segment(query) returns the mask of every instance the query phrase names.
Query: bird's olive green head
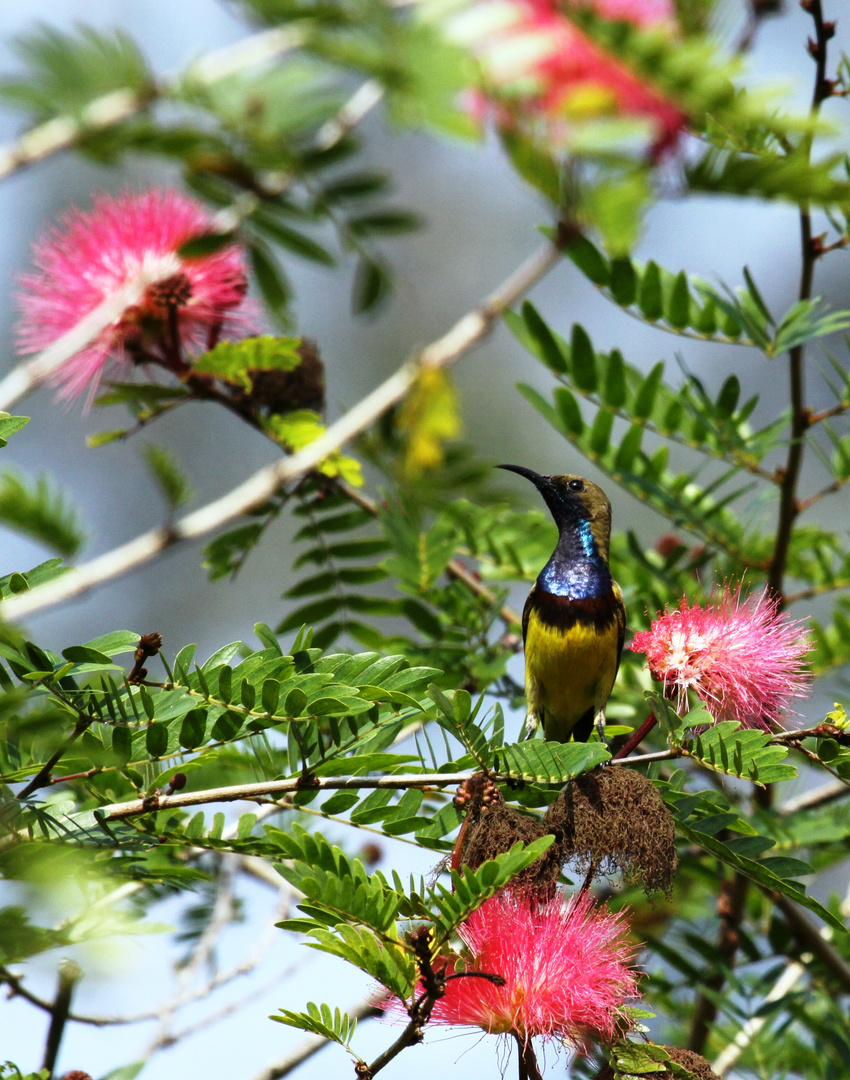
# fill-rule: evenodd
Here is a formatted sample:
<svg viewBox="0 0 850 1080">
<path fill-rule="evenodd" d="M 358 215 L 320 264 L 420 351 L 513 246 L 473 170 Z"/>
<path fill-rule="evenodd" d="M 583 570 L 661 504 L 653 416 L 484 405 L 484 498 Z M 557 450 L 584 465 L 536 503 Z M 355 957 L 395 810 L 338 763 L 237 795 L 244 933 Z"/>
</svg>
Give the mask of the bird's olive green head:
<svg viewBox="0 0 850 1080">
<path fill-rule="evenodd" d="M 598 485 L 582 477 L 570 474 L 545 476 L 521 466 L 500 464 L 499 468 L 514 472 L 531 481 L 542 495 L 560 531 L 575 529 L 582 521 L 587 521 L 601 554 L 607 559 L 611 526 L 611 507 L 609 499 Z"/>
</svg>

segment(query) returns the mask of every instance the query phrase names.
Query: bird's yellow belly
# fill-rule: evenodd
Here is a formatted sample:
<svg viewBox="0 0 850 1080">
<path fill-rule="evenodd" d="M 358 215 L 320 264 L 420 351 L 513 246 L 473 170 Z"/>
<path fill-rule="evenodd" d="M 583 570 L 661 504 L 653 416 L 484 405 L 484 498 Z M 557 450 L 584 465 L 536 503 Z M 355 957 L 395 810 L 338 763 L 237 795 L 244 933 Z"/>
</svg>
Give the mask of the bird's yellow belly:
<svg viewBox="0 0 850 1080">
<path fill-rule="evenodd" d="M 601 627 L 579 622 L 566 629 L 543 623 L 532 610 L 528 621 L 525 644 L 526 660 L 526 679 L 530 708 L 544 723 L 546 738 L 567 739 L 574 724 L 590 710 L 597 711 L 605 706 L 616 677 L 619 654 L 619 628 L 615 617 Z"/>
</svg>

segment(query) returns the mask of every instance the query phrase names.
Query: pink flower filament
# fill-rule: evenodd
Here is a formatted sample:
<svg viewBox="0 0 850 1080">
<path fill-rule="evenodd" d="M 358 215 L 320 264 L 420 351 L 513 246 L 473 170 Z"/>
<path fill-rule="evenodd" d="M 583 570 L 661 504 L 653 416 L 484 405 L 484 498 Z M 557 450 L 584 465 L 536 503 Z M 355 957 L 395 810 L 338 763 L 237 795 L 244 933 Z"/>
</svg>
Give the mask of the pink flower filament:
<svg viewBox="0 0 850 1080">
<path fill-rule="evenodd" d="M 546 138 L 555 144 L 566 137 L 571 123 L 596 117 L 619 116 L 645 119 L 650 127 L 653 150 L 656 155 L 675 145 L 686 123 L 683 112 L 589 39 L 552 0 L 481 0 L 456 22 L 459 38 L 472 46 L 481 63 L 496 117 L 501 126 L 524 126 L 530 113 L 541 121 Z M 598 0 L 592 5 L 600 17 L 627 21 L 642 27 L 674 25 L 674 11 L 668 0 Z"/>
<path fill-rule="evenodd" d="M 94 394 L 108 361 L 154 361 L 174 369 L 184 361 L 180 353 L 206 348 L 224 331 L 237 322 L 247 287 L 244 252 L 234 243 L 197 258 L 182 258 L 178 251 L 187 240 L 211 231 L 214 223 L 202 204 L 175 192 L 154 190 L 142 194 L 98 195 L 90 212 L 70 209 L 55 227 L 34 246 L 36 270 L 20 277 L 19 303 L 22 315 L 17 330 L 18 351 L 26 353 L 44 350 L 110 297 L 126 297 L 126 305 L 109 326 L 58 368 L 52 378 L 65 398 Z"/>
<path fill-rule="evenodd" d="M 650 630 L 638 633 L 628 648 L 646 655 L 651 676 L 663 684 L 665 693 L 675 699 L 680 716 L 688 710 L 688 691 L 693 689 L 717 720 L 735 720 L 745 726 L 769 729 L 777 724 L 790 699 L 804 695 L 810 678 L 802 662 L 812 645 L 799 620 L 790 620 L 764 590 L 760 595 L 741 601 L 740 588 L 733 592 L 727 587 L 719 599 L 702 607 L 682 599 L 678 608 L 664 613 L 651 624 Z"/>
<path fill-rule="evenodd" d="M 511 1033 L 525 1044 L 536 1035 L 566 1041 L 575 1048 L 583 1048 L 589 1040 L 611 1041 L 626 1025 L 622 1008 L 627 999 L 637 996 L 637 974 L 629 965 L 636 949 L 627 941 L 628 928 L 623 916 L 595 908 L 593 898 L 587 892 L 567 900 L 561 893 L 543 901 L 523 892 L 502 891 L 477 909 L 458 931 L 468 950 L 465 970 L 501 975 L 506 982 L 502 987 L 482 978 L 460 977 L 447 982 L 445 996 L 436 1003 L 431 1018 L 433 1022 L 449 1025 L 471 1025 L 493 1034 Z"/>
</svg>

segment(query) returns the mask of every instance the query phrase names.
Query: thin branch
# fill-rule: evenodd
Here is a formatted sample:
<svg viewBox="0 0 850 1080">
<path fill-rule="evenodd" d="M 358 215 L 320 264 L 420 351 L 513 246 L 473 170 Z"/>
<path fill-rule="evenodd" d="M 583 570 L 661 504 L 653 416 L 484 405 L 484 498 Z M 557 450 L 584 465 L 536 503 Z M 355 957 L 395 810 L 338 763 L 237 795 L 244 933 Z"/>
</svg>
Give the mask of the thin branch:
<svg viewBox="0 0 850 1080">
<path fill-rule="evenodd" d="M 848 483 L 849 478 L 836 479 L 836 480 L 806 499 L 798 501 L 798 510 L 801 514 L 822 499 L 838 492 Z"/>
<path fill-rule="evenodd" d="M 74 326 L 63 334 L 44 350 L 16 367 L 0 381 L 0 411 L 7 411 L 21 397 L 42 383 L 65 362 L 82 349 L 118 318 L 128 306 L 136 304 L 141 300 L 148 281 L 143 283 L 139 280 L 129 283 L 95 307 Z"/>
<path fill-rule="evenodd" d="M 789 898 L 779 893 L 772 892 L 768 894 L 782 913 L 791 932 L 804 950 L 816 957 L 833 978 L 844 995 L 850 993 L 850 964 L 831 946 L 832 931 L 829 927 L 820 928 Z"/>
<path fill-rule="evenodd" d="M 620 762 L 625 766 L 631 767 L 636 764 L 649 764 L 649 763 L 675 759 L 683 756 L 682 751 L 678 748 L 671 748 L 667 750 L 648 753 L 641 755 L 630 756 Z"/>
<path fill-rule="evenodd" d="M 770 745 L 794 745 L 807 738 L 821 738 L 829 735 L 841 737 L 838 732 L 831 724 L 819 724 L 812 728 L 792 730 L 775 734 L 770 739 Z"/>
<path fill-rule="evenodd" d="M 789 350 L 789 371 L 791 426 L 788 452 L 781 479 L 777 530 L 768 578 L 768 587 L 784 606 L 784 580 L 794 526 L 801 509 L 796 492 L 803 463 L 805 436 L 812 421 L 805 400 L 805 345 L 800 343 Z M 805 7 L 813 19 L 816 39 L 809 47 L 816 66 L 810 113 L 812 119 L 817 117 L 822 103 L 831 93 L 826 78 L 827 47 L 828 35 L 824 21 L 821 0 L 809 0 Z M 808 204 L 802 204 L 799 212 L 801 255 L 801 267 L 798 300 L 811 299 L 815 264 L 818 256 L 813 240 L 811 216 Z M 812 137 L 807 134 L 802 143 L 806 160 L 810 158 Z"/>
<path fill-rule="evenodd" d="M 85 732 L 94 721 L 94 717 L 80 716 L 71 732 L 61 745 L 40 768 L 21 792 L 17 796 L 20 801 L 27 799 L 30 795 L 41 787 L 48 786 L 51 782 L 51 771 L 78 738 Z"/>
<path fill-rule="evenodd" d="M 786 599 L 786 605 L 790 605 L 798 601 L 811 599 L 820 595 L 830 592 L 843 590 L 850 587 L 850 578 L 839 578 L 827 583 L 800 590 L 796 592 L 787 594 Z"/>
<path fill-rule="evenodd" d="M 426 347 L 327 429 L 322 435 L 297 453 L 264 468 L 220 498 L 183 517 L 169 529 L 156 528 L 68 572 L 44 586 L 3 600 L 3 617 L 17 620 L 50 606 L 67 601 L 143 565 L 166 550 L 214 532 L 272 497 L 283 484 L 294 482 L 313 469 L 402 400 L 423 368 L 448 368 L 488 335 L 503 311 L 525 293 L 561 258 L 557 249 L 548 243 L 510 275 L 481 305 L 461 318 L 449 332 Z"/>
<path fill-rule="evenodd" d="M 333 118 L 329 120 L 320 128 L 315 141 L 315 148 L 320 151 L 332 148 L 368 114 L 382 99 L 384 92 L 382 84 L 375 78 L 363 83 Z"/>
<path fill-rule="evenodd" d="M 41 1069 L 47 1071 L 48 1077 L 52 1076 L 65 1027 L 68 1020 L 71 1000 L 75 986 L 82 976 L 81 967 L 74 961 L 67 958 L 59 962 L 57 991 L 55 999 L 50 1009 L 51 1017 Z"/>
<path fill-rule="evenodd" d="M 806 792 L 799 796 L 788 800 L 779 807 L 777 812 L 780 817 L 792 816 L 800 811 L 811 809 L 833 802 L 848 795 L 848 788 L 844 781 L 830 784 L 826 784 L 812 791 Z"/>
<path fill-rule="evenodd" d="M 638 748 L 643 741 L 645 737 L 657 725 L 657 719 L 654 713 L 649 713 L 645 720 L 639 726 L 628 738 L 621 748 L 613 755 L 613 760 L 620 760 L 626 758 L 634 750 Z"/>
<path fill-rule="evenodd" d="M 196 61 L 184 75 L 136 90 L 128 88 L 114 90 L 92 100 L 75 116 L 68 115 L 55 117 L 29 130 L 13 142 L 0 149 L 0 181 L 58 152 L 70 149 L 84 136 L 116 126 L 144 109 L 153 101 L 178 91 L 183 87 L 204 87 L 246 68 L 266 62 L 300 46 L 305 38 L 304 28 L 291 26 L 287 28 L 263 31 Z"/>
<path fill-rule="evenodd" d="M 12 143 L 0 149 L 0 180 L 40 161 L 57 152 L 70 148 L 85 135 L 108 129 L 131 117 L 145 108 L 159 94 L 153 86 L 139 90 L 123 88 L 115 90 L 94 99 L 81 110 L 78 116 L 61 116 L 53 118 L 29 130 Z"/>
<path fill-rule="evenodd" d="M 843 400 L 820 412 L 810 414 L 809 419 L 810 427 L 819 424 L 824 421 L 843 414 L 850 410 L 850 401 Z"/>
<path fill-rule="evenodd" d="M 457 773 L 403 774 L 381 776 L 317 777 L 301 777 L 229 786 L 110 804 L 97 808 L 104 821 L 121 820 L 135 816 L 188 806 L 204 805 L 209 803 L 243 801 L 299 791 L 378 789 L 405 790 L 411 788 L 440 789 L 457 785 L 470 776 L 469 772 Z"/>
<path fill-rule="evenodd" d="M 440 789 L 457 786 L 474 774 L 468 772 L 442 773 L 400 774 L 381 776 L 299 777 L 220 787 L 191 792 L 183 792 L 104 805 L 98 808 L 98 816 L 105 821 L 114 821 L 165 810 L 223 802 L 265 800 L 269 797 L 298 791 L 388 789 L 393 790 L 422 789 Z M 681 757 L 679 749 L 675 749 L 631 757 L 622 762 L 629 766 Z M 494 772 L 493 777 L 497 781 L 502 777 Z"/>
<path fill-rule="evenodd" d="M 35 994 L 23 985 L 23 977 L 0 965 L 0 985 L 6 985 L 9 989 L 8 997 L 19 996 L 44 1012 L 52 1014 L 53 1008 L 53 1003 Z M 69 1019 L 75 1019 L 74 1015 L 69 1015 Z"/>
<path fill-rule="evenodd" d="M 496 603 L 496 599 L 492 592 L 457 558 L 452 558 L 446 566 L 446 572 L 448 576 L 460 582 L 476 595 L 492 606 Z M 499 609 L 499 616 L 508 626 L 521 624 L 521 615 L 506 604 Z M 519 650 L 522 640 L 517 636 L 515 650 Z"/>
</svg>

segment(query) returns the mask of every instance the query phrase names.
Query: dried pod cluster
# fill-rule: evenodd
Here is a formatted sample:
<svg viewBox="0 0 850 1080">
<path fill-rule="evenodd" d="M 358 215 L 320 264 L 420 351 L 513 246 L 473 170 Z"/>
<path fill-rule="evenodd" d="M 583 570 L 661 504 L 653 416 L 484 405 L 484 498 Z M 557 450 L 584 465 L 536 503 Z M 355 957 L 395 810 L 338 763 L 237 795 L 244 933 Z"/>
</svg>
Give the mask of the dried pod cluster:
<svg viewBox="0 0 850 1080">
<path fill-rule="evenodd" d="M 659 890 L 670 896 L 677 867 L 674 826 L 672 816 L 651 781 L 635 770 L 619 766 L 608 766 L 582 775 L 572 782 L 550 807 L 543 819 L 544 830 L 558 837 L 562 865 L 570 863 L 580 872 L 603 876 L 619 871 L 627 882 L 640 884 L 647 893 Z"/>
<path fill-rule="evenodd" d="M 720 1080 L 718 1074 L 714 1072 L 706 1059 L 693 1051 L 673 1046 L 663 1046 L 670 1059 L 683 1069 L 687 1070 L 689 1080 Z M 682 1080 L 681 1071 L 674 1073 L 667 1068 L 662 1072 L 653 1072 L 649 1074 L 634 1074 L 637 1076 L 645 1076 L 647 1080 Z M 615 1076 L 614 1068 L 607 1064 L 601 1071 L 596 1074 L 595 1080 L 614 1080 Z"/>
<path fill-rule="evenodd" d="M 640 884 L 647 893 L 658 891 L 670 894 L 677 866 L 673 819 L 652 782 L 634 770 L 620 766 L 607 766 L 583 775 L 569 784 L 540 820 L 507 806 L 494 782 L 484 777 L 475 777 L 463 787 L 455 802 L 469 817 L 462 841 L 460 861 L 474 868 L 508 850 L 517 840 L 528 844 L 543 835 L 555 835 L 555 841 L 548 851 L 517 878 L 514 885 L 543 892 L 554 888 L 562 868 L 569 863 L 581 873 L 597 877 L 620 872 L 628 882 Z"/>
</svg>

